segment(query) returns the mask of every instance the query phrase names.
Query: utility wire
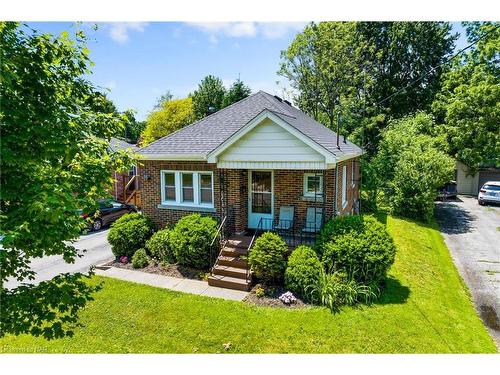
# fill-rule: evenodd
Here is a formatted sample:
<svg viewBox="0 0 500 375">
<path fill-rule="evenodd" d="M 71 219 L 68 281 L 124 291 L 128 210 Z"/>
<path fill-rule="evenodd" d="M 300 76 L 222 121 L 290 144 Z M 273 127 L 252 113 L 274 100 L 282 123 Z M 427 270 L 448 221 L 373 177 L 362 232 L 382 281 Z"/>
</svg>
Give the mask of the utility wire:
<svg viewBox="0 0 500 375">
<path fill-rule="evenodd" d="M 435 71 L 439 66 L 445 65 L 465 51 L 470 48 L 490 34 L 500 28 L 500 26 L 497 26 L 492 29 L 481 36 L 465 47 L 443 62 L 432 68 L 428 71 L 422 74 L 421 76 L 404 87 L 398 90 L 375 104 L 377 106 L 388 100 L 399 93 L 407 89 L 416 83 L 420 81 L 429 74 Z"/>
</svg>

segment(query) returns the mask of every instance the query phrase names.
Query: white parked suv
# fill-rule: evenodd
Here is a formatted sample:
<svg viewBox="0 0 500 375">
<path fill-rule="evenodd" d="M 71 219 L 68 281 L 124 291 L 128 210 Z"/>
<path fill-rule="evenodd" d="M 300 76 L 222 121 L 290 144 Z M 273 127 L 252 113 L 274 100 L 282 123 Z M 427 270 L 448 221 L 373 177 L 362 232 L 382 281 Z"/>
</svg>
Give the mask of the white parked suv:
<svg viewBox="0 0 500 375">
<path fill-rule="evenodd" d="M 478 198 L 478 202 L 481 206 L 489 202 L 496 203 L 500 203 L 500 181 L 489 181 L 484 184 L 479 191 Z"/>
</svg>

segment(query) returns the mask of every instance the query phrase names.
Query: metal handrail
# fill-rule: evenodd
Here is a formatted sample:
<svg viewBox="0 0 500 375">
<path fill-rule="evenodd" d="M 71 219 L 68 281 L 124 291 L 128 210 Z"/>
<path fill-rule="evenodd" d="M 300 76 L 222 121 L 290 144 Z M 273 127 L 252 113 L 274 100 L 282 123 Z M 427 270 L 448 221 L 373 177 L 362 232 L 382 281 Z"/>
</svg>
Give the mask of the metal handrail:
<svg viewBox="0 0 500 375">
<path fill-rule="evenodd" d="M 255 230 L 249 245 L 247 249 L 247 257 L 249 253 L 251 248 L 252 247 L 256 237 L 259 230 L 259 229 L 262 230 L 262 222 L 263 218 L 260 218 L 256 229 Z M 246 274 L 246 280 L 248 281 L 250 277 L 250 268 L 247 261 Z"/>
<path fill-rule="evenodd" d="M 215 242 L 215 241 L 221 232 L 227 218 L 227 216 L 224 216 L 219 226 L 217 231 L 210 244 L 210 248 L 211 250 L 213 246 Z M 224 247 L 221 243 L 221 245 L 220 248 L 214 263 L 210 271 L 212 272 L 215 267 L 218 263 L 218 260 L 221 254 Z"/>
</svg>

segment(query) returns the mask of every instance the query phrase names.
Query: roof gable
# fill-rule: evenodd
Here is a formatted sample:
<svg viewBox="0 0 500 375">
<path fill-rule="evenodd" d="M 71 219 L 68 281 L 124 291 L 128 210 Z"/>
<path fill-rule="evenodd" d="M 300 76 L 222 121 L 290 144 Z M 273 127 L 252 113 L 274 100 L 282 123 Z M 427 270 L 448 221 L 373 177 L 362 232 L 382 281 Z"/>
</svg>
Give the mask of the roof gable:
<svg viewBox="0 0 500 375">
<path fill-rule="evenodd" d="M 273 162 L 284 161 L 307 162 L 312 161 L 326 163 L 335 163 L 335 156 L 306 136 L 300 132 L 274 113 L 268 110 L 264 110 L 257 116 L 236 132 L 218 147 L 208 154 L 207 161 L 213 163 L 220 161 L 260 161 Z"/>
<path fill-rule="evenodd" d="M 173 133 L 154 142 L 140 150 L 140 154 L 146 159 L 161 160 L 206 160 L 208 156 L 226 142 L 260 114 L 264 111 L 271 113 L 289 126 L 291 132 L 297 132 L 302 134 L 303 139 L 308 138 L 312 143 L 333 155 L 339 161 L 359 155 L 363 152 L 359 147 L 348 141 L 340 143 L 340 149 L 336 144 L 337 134 L 316 121 L 298 109 L 267 93 L 260 91 L 252 95 Z"/>
</svg>

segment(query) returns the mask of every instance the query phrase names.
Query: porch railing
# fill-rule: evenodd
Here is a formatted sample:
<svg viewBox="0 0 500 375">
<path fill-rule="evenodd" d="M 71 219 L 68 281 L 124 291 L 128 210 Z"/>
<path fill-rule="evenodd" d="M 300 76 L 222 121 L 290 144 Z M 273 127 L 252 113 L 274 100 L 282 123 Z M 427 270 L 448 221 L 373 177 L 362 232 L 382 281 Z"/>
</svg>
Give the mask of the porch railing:
<svg viewBox="0 0 500 375">
<path fill-rule="evenodd" d="M 257 230 L 274 232 L 284 239 L 289 247 L 296 247 L 303 244 L 309 245 L 313 245 L 315 242 L 321 227 L 317 222 L 306 222 L 302 228 L 297 228 L 293 220 L 275 220 L 268 218 L 260 218 L 259 225 Z"/>
</svg>

